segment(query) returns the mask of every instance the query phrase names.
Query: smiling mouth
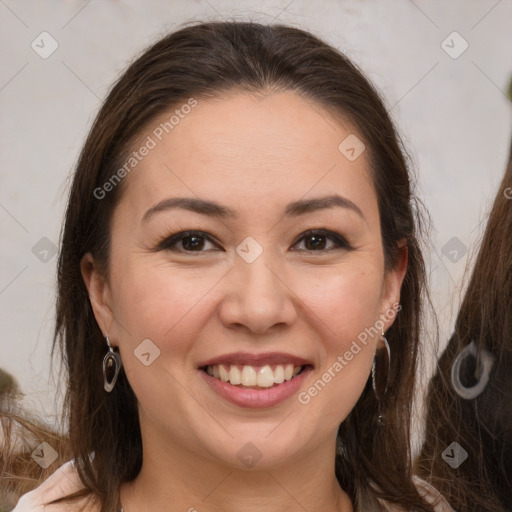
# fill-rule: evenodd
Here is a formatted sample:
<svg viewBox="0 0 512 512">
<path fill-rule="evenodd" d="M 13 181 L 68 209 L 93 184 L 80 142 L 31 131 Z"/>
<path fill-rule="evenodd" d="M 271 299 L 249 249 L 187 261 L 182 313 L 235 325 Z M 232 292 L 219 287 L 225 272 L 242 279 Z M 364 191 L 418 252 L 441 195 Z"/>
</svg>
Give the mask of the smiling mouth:
<svg viewBox="0 0 512 512">
<path fill-rule="evenodd" d="M 201 370 L 205 371 L 210 376 L 223 382 L 229 383 L 234 386 L 257 389 L 268 388 L 277 386 L 287 381 L 291 380 L 304 371 L 304 369 L 310 365 L 299 366 L 292 364 L 284 364 L 257 366 L 248 365 L 216 364 L 202 367 Z"/>
</svg>

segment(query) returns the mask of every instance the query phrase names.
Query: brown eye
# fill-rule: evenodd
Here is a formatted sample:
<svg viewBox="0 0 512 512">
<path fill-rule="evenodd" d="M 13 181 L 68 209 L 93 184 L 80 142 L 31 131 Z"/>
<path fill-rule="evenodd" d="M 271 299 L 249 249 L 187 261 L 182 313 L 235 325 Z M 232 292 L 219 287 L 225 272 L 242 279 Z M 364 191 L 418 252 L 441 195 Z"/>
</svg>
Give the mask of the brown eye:
<svg viewBox="0 0 512 512">
<path fill-rule="evenodd" d="M 212 244 L 214 250 L 221 250 L 217 244 L 205 233 L 200 231 L 182 231 L 166 238 L 156 246 L 155 251 L 166 250 L 174 252 L 193 253 L 210 252 L 212 248 L 207 248 L 207 244 Z M 302 235 L 294 245 L 299 245 L 299 243 L 304 241 L 304 248 L 294 249 L 310 252 L 322 252 L 337 249 L 343 249 L 348 250 L 352 248 L 345 238 L 337 233 L 325 230 L 310 230 Z"/>
<path fill-rule="evenodd" d="M 304 241 L 304 245 L 305 249 L 298 249 L 301 250 L 305 250 L 309 252 L 320 252 L 335 249 L 351 249 L 351 247 L 344 237 L 336 233 L 325 230 L 310 230 L 301 236 L 297 243 Z M 333 242 L 334 246 L 327 247 L 329 241 Z"/>
<path fill-rule="evenodd" d="M 200 250 L 204 247 L 205 243 L 205 238 L 200 236 L 194 235 L 189 235 L 181 238 L 182 247 L 186 250 Z"/>
<path fill-rule="evenodd" d="M 205 252 L 205 245 L 209 244 L 216 246 L 206 234 L 202 232 L 192 231 L 186 231 L 177 233 L 165 239 L 157 246 L 155 250 L 167 250 L 175 252 Z"/>
<path fill-rule="evenodd" d="M 305 245 L 306 249 L 311 250 L 324 250 L 328 239 L 324 235 L 312 234 L 305 238 Z"/>
</svg>

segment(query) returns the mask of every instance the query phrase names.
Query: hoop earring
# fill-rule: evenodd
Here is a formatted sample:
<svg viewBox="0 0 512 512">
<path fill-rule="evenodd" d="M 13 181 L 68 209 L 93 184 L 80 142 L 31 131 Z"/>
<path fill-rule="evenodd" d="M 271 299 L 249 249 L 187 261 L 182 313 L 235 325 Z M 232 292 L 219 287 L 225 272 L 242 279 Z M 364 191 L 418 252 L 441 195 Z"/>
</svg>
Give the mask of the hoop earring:
<svg viewBox="0 0 512 512">
<path fill-rule="evenodd" d="M 387 391 L 390 371 L 391 354 L 389 344 L 382 330 L 381 339 L 384 345 L 384 351 L 382 348 L 377 350 L 374 359 L 371 372 L 372 380 L 372 385 L 376 399 L 380 402 Z"/>
<path fill-rule="evenodd" d="M 113 389 L 117 381 L 118 376 L 122 365 L 121 360 L 119 353 L 115 352 L 112 347 L 107 333 L 106 337 L 106 341 L 109 349 L 103 359 L 103 370 L 104 388 L 106 392 L 110 393 Z"/>
<path fill-rule="evenodd" d="M 455 359 L 452 366 L 451 375 L 452 385 L 456 393 L 462 398 L 467 400 L 471 400 L 477 397 L 483 392 L 489 381 L 491 370 L 495 360 L 495 356 L 484 348 L 481 350 L 480 357 L 478 357 L 478 351 L 476 341 L 472 340 L 470 344 L 463 348 L 459 353 Z M 473 387 L 467 387 L 462 384 L 460 377 L 460 369 L 463 361 L 470 356 L 474 357 L 477 363 L 474 377 L 478 378 L 478 382 Z"/>
</svg>

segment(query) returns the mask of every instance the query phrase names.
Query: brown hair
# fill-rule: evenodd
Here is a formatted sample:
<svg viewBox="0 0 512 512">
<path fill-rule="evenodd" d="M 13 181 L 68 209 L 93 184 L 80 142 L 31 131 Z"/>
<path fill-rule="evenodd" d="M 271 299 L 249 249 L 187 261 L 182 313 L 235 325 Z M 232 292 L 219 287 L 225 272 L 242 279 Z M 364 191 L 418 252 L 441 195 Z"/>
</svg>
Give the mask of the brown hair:
<svg viewBox="0 0 512 512">
<path fill-rule="evenodd" d="M 40 422 L 37 418 L 28 416 L 20 402 L 22 401 L 22 395 L 17 391 L 17 387 L 11 385 L 7 388 L 0 391 L 0 511 L 12 510 L 21 495 L 31 490 L 51 474 L 55 468 L 67 461 L 71 456 L 67 437 L 56 431 L 51 427 Z M 56 459 L 51 466 L 46 468 L 36 463 L 33 455 L 43 442 L 47 443 L 57 452 Z M 9 383 L 15 383 L 11 376 Z"/>
<path fill-rule="evenodd" d="M 347 57 L 308 32 L 282 25 L 267 26 L 248 22 L 212 22 L 197 24 L 180 29 L 157 42 L 132 63 L 111 90 L 95 120 L 79 158 L 70 193 L 58 266 L 58 290 L 55 341 L 61 346 L 69 379 L 66 405 L 72 454 L 76 459 L 82 481 L 88 490 L 100 497 L 103 512 L 116 510 L 120 483 L 134 478 L 141 468 L 142 446 L 135 396 L 123 371 L 112 394 L 103 390 L 102 359 L 106 351 L 105 340 L 96 322 L 80 271 L 80 259 L 88 252 L 92 253 L 104 277 L 108 280 L 110 228 L 112 213 L 124 189 L 124 180 L 99 201 L 92 192 L 108 181 L 124 161 L 135 138 L 158 116 L 192 97 L 200 101 L 234 90 L 256 93 L 260 91 L 295 91 L 338 118 L 355 126 L 366 147 L 378 200 L 386 270 L 397 264 L 399 241 L 405 239 L 408 249 L 408 267 L 401 291 L 402 308 L 387 335 L 392 355 L 388 390 L 381 405 L 386 422 L 384 426 L 374 424 L 378 406 L 369 380 L 359 401 L 339 429 L 335 471 L 340 484 L 357 507 L 380 499 L 397 504 L 407 510 L 430 511 L 431 507 L 422 501 L 411 478 L 410 420 L 424 296 L 425 268 L 418 240 L 419 222 L 404 150 L 384 105 L 375 89 Z"/>
<path fill-rule="evenodd" d="M 439 489 L 457 511 L 483 510 L 490 512 L 503 512 L 512 510 L 512 212 L 512 146 L 508 166 L 493 204 L 475 264 L 457 318 L 454 333 L 439 361 L 437 371 L 429 386 L 426 438 L 417 462 L 418 472 Z M 451 380 L 451 371 L 455 359 L 462 349 L 475 340 L 479 356 L 484 349 L 495 357 L 488 383 L 481 394 L 470 400 L 461 398 L 454 390 Z M 468 458 L 455 470 L 444 461 L 441 454 L 453 442 L 457 442 L 468 454 Z M 460 368 L 460 378 L 464 386 L 471 387 L 475 385 L 475 377 L 478 372 L 476 358 L 469 358 Z"/>
</svg>

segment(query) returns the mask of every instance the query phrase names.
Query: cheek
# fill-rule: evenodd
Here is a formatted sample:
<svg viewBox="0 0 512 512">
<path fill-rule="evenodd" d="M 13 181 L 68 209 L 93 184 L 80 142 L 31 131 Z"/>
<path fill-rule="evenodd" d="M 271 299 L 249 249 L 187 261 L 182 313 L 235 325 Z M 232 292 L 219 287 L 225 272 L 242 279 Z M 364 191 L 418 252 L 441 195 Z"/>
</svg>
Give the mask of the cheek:
<svg viewBox="0 0 512 512">
<path fill-rule="evenodd" d="M 373 361 L 375 341 L 380 331 L 374 326 L 379 318 L 380 297 L 382 277 L 377 270 L 351 269 L 351 271 L 339 272 L 320 284 L 309 287 L 309 293 L 304 298 L 304 302 L 318 318 L 316 330 L 321 330 L 322 345 L 321 350 L 322 356 L 315 380 L 299 397 L 299 402 L 309 407 L 313 418 L 321 418 L 324 423 L 315 428 L 333 428 L 347 416 L 358 400 L 368 379 Z"/>
<path fill-rule="evenodd" d="M 173 269 L 165 265 L 150 265 L 141 258 L 134 258 L 119 265 L 115 283 L 113 275 L 113 286 L 117 292 L 114 298 L 116 320 L 119 325 L 119 340 L 121 355 L 125 372 L 138 399 L 148 413 L 158 416 L 163 399 L 169 403 L 180 404 L 180 411 L 188 407 L 189 395 L 183 392 L 182 382 L 188 377 L 188 358 L 200 334 L 206 315 L 203 303 L 207 301 L 208 292 L 218 280 L 218 277 L 188 269 L 188 271 Z M 149 352 L 150 365 L 146 366 L 140 355 Z M 145 341 L 147 349 L 141 350 L 143 340 L 151 340 L 152 345 Z"/>
<path fill-rule="evenodd" d="M 190 349 L 190 340 L 199 335 L 203 325 L 210 321 L 215 312 L 212 308 L 222 307 L 222 290 L 229 285 L 229 274 L 221 284 L 226 268 L 214 267 L 198 271 L 197 267 L 172 267 L 169 263 L 148 264 L 150 256 L 146 259 L 137 255 L 131 258 L 118 258 L 116 268 L 112 275 L 116 319 L 120 326 L 120 339 L 133 350 L 143 340 L 149 338 L 163 349 L 171 342 L 174 355 Z M 315 339 L 322 340 L 323 350 L 329 354 L 343 352 L 360 333 L 375 323 L 378 313 L 382 278 L 377 265 L 366 262 L 336 266 L 309 267 L 307 272 L 302 269 L 285 269 L 281 276 L 287 285 L 281 293 L 288 294 L 288 300 L 293 301 L 298 315 L 297 326 L 289 326 L 292 330 L 305 325 L 316 332 Z"/>
<path fill-rule="evenodd" d="M 376 265 L 369 265 L 347 266 L 338 268 L 322 269 L 322 272 L 316 272 L 304 273 L 297 277 L 297 289 L 300 290 L 301 299 L 307 307 L 311 309 L 325 325 L 327 337 L 331 344 L 336 345 L 356 336 L 366 328 L 374 324 L 378 317 L 380 308 L 380 301 L 383 277 Z"/>
<path fill-rule="evenodd" d="M 152 255 L 136 255 L 119 257 L 111 274 L 116 321 L 120 325 L 119 338 L 125 370 L 129 373 L 134 389 L 150 387 L 171 378 L 159 373 L 168 369 L 173 374 L 180 371 L 178 361 L 183 366 L 194 347 L 194 341 L 200 339 L 205 327 L 215 316 L 216 308 L 222 307 L 223 291 L 238 284 L 231 283 L 229 274 L 222 282 L 226 267 L 203 268 L 200 272 L 197 267 L 174 267 L 167 262 L 151 262 Z M 306 269 L 294 267 L 283 268 L 281 276 L 287 286 L 280 288 L 297 309 L 297 324 L 289 326 L 292 331 L 305 329 L 306 336 L 315 340 L 315 351 L 319 359 L 318 375 L 330 370 L 332 383 L 322 402 L 333 394 L 339 396 L 342 387 L 345 398 L 339 402 L 341 409 L 356 401 L 354 397 L 361 391 L 367 379 L 373 356 L 371 338 L 367 345 L 359 343 L 361 349 L 354 348 L 353 343 L 364 330 L 373 325 L 377 319 L 382 279 L 379 266 L 368 258 L 352 262 L 335 266 L 310 266 Z M 160 349 L 160 361 L 151 370 L 150 377 L 144 366 L 133 355 L 140 343 L 148 338 Z M 335 415 L 341 415 L 338 407 Z M 339 364 L 345 365 L 340 372 Z"/>
<path fill-rule="evenodd" d="M 132 343 L 147 338 L 153 339 L 157 343 L 162 343 L 167 339 L 173 339 L 173 348 L 179 349 L 180 333 L 189 320 L 190 316 L 194 316 L 194 310 L 202 301 L 218 280 L 218 272 L 200 272 L 192 268 L 174 269 L 165 264 L 147 265 L 143 258 L 134 258 L 119 265 L 114 288 L 117 292 L 114 298 L 116 319 L 119 323 L 127 326 L 128 336 Z"/>
</svg>

